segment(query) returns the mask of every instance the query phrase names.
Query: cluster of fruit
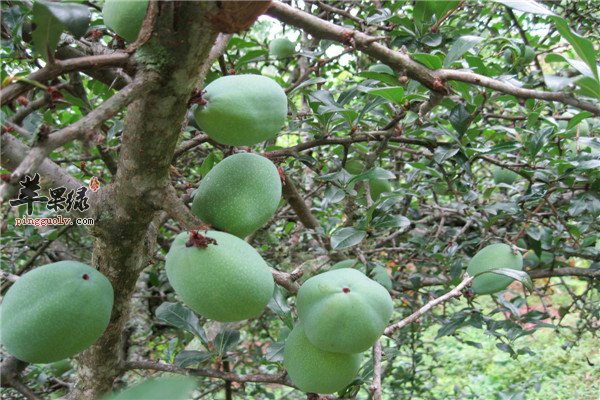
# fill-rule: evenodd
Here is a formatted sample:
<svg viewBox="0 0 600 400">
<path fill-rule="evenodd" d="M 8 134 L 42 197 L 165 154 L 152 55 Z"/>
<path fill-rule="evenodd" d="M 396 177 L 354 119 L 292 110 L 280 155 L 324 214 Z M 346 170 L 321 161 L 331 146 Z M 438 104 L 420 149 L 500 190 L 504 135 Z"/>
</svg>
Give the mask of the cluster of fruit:
<svg viewBox="0 0 600 400">
<path fill-rule="evenodd" d="M 298 322 L 285 341 L 284 354 L 284 366 L 293 383 L 305 392 L 331 393 L 341 390 L 353 381 L 361 364 L 361 353 L 373 346 L 382 334 L 392 314 L 393 306 L 391 297 L 385 288 L 356 269 L 342 268 L 322 273 L 307 280 L 300 288 L 297 297 Z"/>
</svg>

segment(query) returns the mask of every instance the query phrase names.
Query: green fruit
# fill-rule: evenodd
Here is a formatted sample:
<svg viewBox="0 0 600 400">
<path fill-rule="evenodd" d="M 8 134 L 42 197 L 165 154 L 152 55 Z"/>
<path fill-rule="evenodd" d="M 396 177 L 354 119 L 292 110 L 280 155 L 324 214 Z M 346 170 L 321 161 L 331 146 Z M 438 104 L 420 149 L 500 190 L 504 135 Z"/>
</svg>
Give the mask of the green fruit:
<svg viewBox="0 0 600 400">
<path fill-rule="evenodd" d="M 385 179 L 370 179 L 369 182 L 370 192 L 372 200 L 374 201 L 378 200 L 381 195 L 385 193 L 393 191 L 393 189 L 389 181 Z"/>
<path fill-rule="evenodd" d="M 374 72 L 387 74 L 394 75 L 394 70 L 390 67 L 388 65 L 377 63 L 379 64 L 374 64 L 369 67 L 368 70 L 370 72 Z"/>
<path fill-rule="evenodd" d="M 353 175 L 358 175 L 363 172 L 364 168 L 364 164 L 359 160 L 355 159 L 351 159 L 346 161 L 345 167 L 346 171 Z"/>
<path fill-rule="evenodd" d="M 113 305 L 113 289 L 108 279 L 98 271 L 85 264 L 74 261 L 62 261 L 39 267 L 25 274 L 15 282 L 5 295 L 1 308 L 2 329 L 0 339 L 6 350 L 18 359 L 32 363 L 49 363 L 73 356 L 93 344 L 102 334 L 108 325 Z"/>
<path fill-rule="evenodd" d="M 272 40 L 269 44 L 269 53 L 276 58 L 280 59 L 290 57 L 295 53 L 295 44 L 289 40 L 285 38 L 279 38 Z"/>
<path fill-rule="evenodd" d="M 134 42 L 137 38 L 143 22 L 145 18 L 148 6 L 148 0 L 106 0 L 102 12 L 105 25 L 129 42 Z"/>
<path fill-rule="evenodd" d="M 326 352 L 317 348 L 310 343 L 305 334 L 303 326 L 299 323 L 294 328 L 287 338 L 284 349 L 284 366 L 292 382 L 302 391 L 313 393 L 333 393 L 342 389 L 353 381 L 359 369 L 362 358 L 360 354 L 346 354 Z"/>
<path fill-rule="evenodd" d="M 521 254 L 513 254 L 511 247 L 507 244 L 500 243 L 487 246 L 478 252 L 471 260 L 466 271 L 470 276 L 474 276 L 485 271 L 502 268 L 517 270 L 522 270 L 523 266 L 523 260 Z M 472 283 L 472 290 L 477 294 L 490 294 L 498 292 L 505 289 L 509 284 L 513 282 L 513 278 L 493 273 L 486 273 L 475 278 Z"/>
<path fill-rule="evenodd" d="M 522 50 L 522 56 L 520 61 L 523 65 L 527 65 L 531 63 L 534 59 L 536 54 L 533 48 L 529 46 L 525 46 Z"/>
<path fill-rule="evenodd" d="M 273 138 L 284 125 L 287 115 L 287 96 L 281 87 L 273 80 L 264 76 L 247 74 L 249 75 L 230 75 L 219 78 L 209 84 L 205 89 L 203 99 L 208 103 L 198 107 L 194 113 L 196 122 L 209 137 L 222 144 L 236 146 L 249 146 Z"/>
<path fill-rule="evenodd" d="M 305 333 L 312 344 L 321 350 L 339 353 L 357 353 L 369 349 L 382 334 L 391 316 L 393 309 L 392 300 L 388 292 L 383 286 L 369 278 L 357 269 L 335 269 L 307 279 L 298 292 L 297 299 L 298 316 L 304 327 Z"/>
<path fill-rule="evenodd" d="M 118 393 L 104 398 L 104 400 L 162 400 L 166 399 L 173 400 L 187 400 L 191 398 L 191 394 L 197 386 L 195 379 L 191 377 L 176 376 L 174 377 L 163 377 L 155 379 L 150 379 L 126 389 Z"/>
<path fill-rule="evenodd" d="M 498 184 L 503 183 L 509 185 L 513 184 L 519 176 L 518 174 L 510 170 L 495 166 L 492 170 L 492 175 L 495 183 Z"/>
<path fill-rule="evenodd" d="M 193 201 L 192 212 L 204 222 L 218 229 L 243 238 L 257 230 L 270 220 L 277 209 L 281 196 L 281 180 L 276 167 L 271 161 L 264 157 L 255 154 L 245 153 L 239 153 L 225 159 L 215 166 L 202 180 Z"/>
<path fill-rule="evenodd" d="M 223 322 L 238 321 L 258 316 L 263 310 L 272 296 L 274 289 L 274 282 L 269 267 L 255 249 L 243 240 L 224 232 L 209 231 L 202 236 L 216 240 L 217 244 L 208 244 L 207 247 L 186 246 L 191 237 L 189 233 L 183 232 L 176 237 L 166 257 L 166 269 L 168 280 L 181 299 L 196 312 L 207 318 Z"/>
</svg>

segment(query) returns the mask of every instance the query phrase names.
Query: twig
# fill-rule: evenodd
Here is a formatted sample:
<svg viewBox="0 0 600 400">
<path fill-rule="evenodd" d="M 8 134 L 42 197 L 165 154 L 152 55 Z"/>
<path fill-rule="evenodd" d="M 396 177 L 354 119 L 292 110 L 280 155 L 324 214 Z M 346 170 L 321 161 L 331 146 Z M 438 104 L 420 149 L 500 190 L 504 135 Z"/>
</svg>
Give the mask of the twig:
<svg viewBox="0 0 600 400">
<path fill-rule="evenodd" d="M 462 290 L 470 284 L 473 279 L 474 278 L 467 275 L 460 284 L 450 291 L 443 295 L 429 302 L 409 316 L 398 322 L 387 327 L 384 332 L 384 335 L 391 337 L 397 331 L 409 324 L 419 319 L 423 315 L 428 312 L 434 307 L 451 299 L 456 297 L 460 297 Z"/>
<path fill-rule="evenodd" d="M 381 341 L 377 340 L 374 345 L 372 349 L 373 353 L 373 378 L 371 386 L 372 398 L 374 400 L 381 400 L 382 396 L 382 376 L 381 372 L 382 348 Z"/>
<path fill-rule="evenodd" d="M 165 201 L 161 201 L 162 209 L 172 218 L 183 226 L 187 230 L 196 230 L 205 226 L 201 220 L 189 210 L 178 196 L 175 188 L 170 184 L 165 191 Z"/>
<path fill-rule="evenodd" d="M 465 0 L 461 0 L 454 8 L 446 12 L 431 29 L 431 32 L 436 33 L 443 22 L 444 21 L 449 17 L 459 8 L 464 4 Z"/>
</svg>

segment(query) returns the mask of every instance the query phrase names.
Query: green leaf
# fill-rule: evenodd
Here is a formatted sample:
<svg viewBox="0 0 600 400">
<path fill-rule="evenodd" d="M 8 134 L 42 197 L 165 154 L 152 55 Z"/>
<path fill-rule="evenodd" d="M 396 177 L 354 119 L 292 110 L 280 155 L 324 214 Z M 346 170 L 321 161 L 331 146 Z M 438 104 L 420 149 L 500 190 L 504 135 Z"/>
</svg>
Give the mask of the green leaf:
<svg viewBox="0 0 600 400">
<path fill-rule="evenodd" d="M 579 113 L 569 120 L 567 127 L 567 129 L 570 129 L 575 127 L 576 126 L 583 120 L 590 117 L 593 117 L 593 114 L 587 111 L 584 111 Z"/>
<path fill-rule="evenodd" d="M 359 73 L 359 76 L 364 77 L 369 79 L 373 79 L 384 83 L 391 86 L 394 86 L 398 84 L 397 78 L 395 76 L 388 74 L 369 71 L 364 71 Z"/>
<path fill-rule="evenodd" d="M 283 361 L 284 346 L 285 342 L 274 342 L 269 345 L 265 357 L 267 361 L 272 362 L 278 362 Z"/>
<path fill-rule="evenodd" d="M 313 78 L 306 80 L 289 92 L 288 96 L 303 88 L 314 84 L 325 83 L 326 81 L 327 80 L 321 77 L 316 77 L 318 78 Z"/>
<path fill-rule="evenodd" d="M 579 87 L 579 93 L 585 96 L 600 99 L 600 83 L 596 80 L 590 77 L 583 76 L 575 80 L 576 85 Z"/>
<path fill-rule="evenodd" d="M 531 291 L 533 291 L 533 284 L 531 279 L 527 272 L 523 271 L 506 268 L 499 268 L 497 269 L 489 270 L 476 275 L 477 276 L 487 273 L 492 273 L 507 276 L 522 283 L 525 287 Z"/>
<path fill-rule="evenodd" d="M 212 151 L 203 161 L 201 166 L 198 172 L 201 177 L 205 177 L 208 173 L 213 167 L 216 163 L 217 159 L 216 155 L 214 151 Z"/>
<path fill-rule="evenodd" d="M 440 146 L 435 149 L 434 156 L 434 160 L 438 163 L 442 163 L 457 154 L 459 150 L 459 148 L 452 148 L 441 146 Z"/>
<path fill-rule="evenodd" d="M 388 214 L 384 214 L 376 217 L 372 220 L 370 225 L 374 228 L 380 228 L 378 229 L 389 228 L 397 228 L 404 229 L 410 226 L 411 223 L 409 219 L 404 216 Z"/>
<path fill-rule="evenodd" d="M 471 122 L 471 115 L 463 104 L 459 104 L 453 108 L 450 113 L 449 120 L 451 124 L 458 133 L 462 135 L 466 132 Z"/>
<path fill-rule="evenodd" d="M 585 61 L 591 70 L 597 82 L 599 79 L 598 67 L 596 65 L 596 52 L 591 41 L 572 31 L 567 23 L 563 18 L 555 17 L 553 19 L 559 32 L 573 47 L 580 58 Z"/>
<path fill-rule="evenodd" d="M 449 50 L 446 58 L 443 65 L 444 67 L 448 67 L 455 61 L 459 60 L 462 56 L 465 53 L 478 43 L 484 39 L 478 36 L 466 35 L 460 37 L 454 42 Z"/>
<path fill-rule="evenodd" d="M 395 175 L 389 171 L 379 167 L 376 167 L 364 173 L 355 176 L 349 180 L 348 184 L 355 182 L 363 181 L 373 179 L 384 179 L 386 180 L 395 179 Z"/>
<path fill-rule="evenodd" d="M 331 237 L 331 245 L 334 250 L 340 250 L 359 244 L 366 236 L 366 232 L 362 230 L 359 230 L 349 227 L 338 229 Z"/>
<path fill-rule="evenodd" d="M 403 104 L 405 99 L 404 94 L 404 87 L 387 87 L 385 88 L 378 88 L 366 90 L 367 93 L 384 98 L 393 102 L 397 104 Z"/>
<path fill-rule="evenodd" d="M 546 56 L 545 61 L 548 62 L 566 62 L 582 74 L 586 76 L 593 77 L 593 72 L 585 62 L 579 60 L 566 58 L 565 56 L 561 54 L 551 53 Z"/>
<path fill-rule="evenodd" d="M 192 350 L 193 351 L 183 350 L 177 354 L 174 360 L 174 364 L 182 368 L 185 368 L 193 366 L 197 366 L 211 359 L 211 354 L 207 352 L 202 351 L 198 351 Z"/>
<path fill-rule="evenodd" d="M 59 41 L 61 33 L 66 29 L 72 33 L 75 37 L 82 37 L 86 32 L 89 26 L 91 15 L 88 6 L 70 3 L 58 3 L 39 0 L 34 2 L 32 11 L 35 28 L 32 33 L 34 48 L 48 60 L 48 52 L 53 55 Z"/>
<path fill-rule="evenodd" d="M 208 341 L 204 330 L 200 324 L 198 318 L 192 310 L 179 303 L 164 302 L 157 308 L 155 313 L 157 318 L 175 327 L 192 333 L 200 338 L 203 344 L 207 345 Z"/>
<path fill-rule="evenodd" d="M 442 69 L 442 62 L 440 58 L 434 55 L 426 53 L 414 53 L 416 54 L 411 54 L 411 58 L 420 63 L 431 69 Z"/>
<path fill-rule="evenodd" d="M 495 0 L 495 1 L 513 9 L 525 12 L 536 14 L 545 15 L 549 15 L 553 16 L 557 14 L 555 14 L 543 5 L 534 0 Z"/>
<path fill-rule="evenodd" d="M 392 290 L 392 283 L 391 279 L 388 274 L 387 270 L 384 267 L 380 266 L 376 266 L 373 270 L 372 275 L 372 279 L 379 283 L 383 286 L 388 290 Z"/>
<path fill-rule="evenodd" d="M 213 341 L 218 352 L 218 353 L 222 355 L 226 353 L 231 349 L 237 345 L 240 339 L 240 332 L 235 330 L 227 330 L 227 329 L 218 333 Z"/>
</svg>

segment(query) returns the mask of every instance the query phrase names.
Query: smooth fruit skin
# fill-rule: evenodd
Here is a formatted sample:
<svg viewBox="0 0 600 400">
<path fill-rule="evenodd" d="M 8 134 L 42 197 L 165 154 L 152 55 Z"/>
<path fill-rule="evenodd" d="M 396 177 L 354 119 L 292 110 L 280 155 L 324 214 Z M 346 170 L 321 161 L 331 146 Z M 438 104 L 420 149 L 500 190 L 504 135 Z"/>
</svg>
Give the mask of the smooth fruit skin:
<svg viewBox="0 0 600 400">
<path fill-rule="evenodd" d="M 299 323 L 294 328 L 286 339 L 284 350 L 284 367 L 293 383 L 304 392 L 329 394 L 341 390 L 353 381 L 359 369 L 362 357 L 360 354 L 347 354 L 326 352 L 317 348 L 310 343 L 305 334 L 305 328 Z"/>
<path fill-rule="evenodd" d="M 382 64 L 378 63 L 380 64 L 374 64 L 369 67 L 368 70 L 370 72 L 384 73 L 387 74 L 394 75 L 394 70 L 390 67 L 388 65 Z"/>
<path fill-rule="evenodd" d="M 295 44 L 289 40 L 285 38 L 276 38 L 269 43 L 269 53 L 274 57 L 279 59 L 284 58 L 291 57 L 295 52 Z"/>
<path fill-rule="evenodd" d="M 206 86 L 203 98 L 207 103 L 202 106 L 198 106 L 194 113 L 196 122 L 209 137 L 222 144 L 236 146 L 250 146 L 272 138 L 280 131 L 284 124 L 287 116 L 287 96 L 281 87 L 272 79 L 259 75 L 246 74 L 248 75 L 229 75 L 217 79 Z"/>
<path fill-rule="evenodd" d="M 223 232 L 209 231 L 201 235 L 217 240 L 217 244 L 209 244 L 206 248 L 186 247 L 190 233 L 183 232 L 176 237 L 166 257 L 166 270 L 168 279 L 175 291 L 185 304 L 204 317 L 222 322 L 238 321 L 258 316 L 263 310 L 272 296 L 274 289 L 274 282 L 269 267 L 252 246 L 235 236 Z"/>
<path fill-rule="evenodd" d="M 255 154 L 245 153 L 239 153 L 225 159 L 215 166 L 201 181 L 192 205 L 192 212 L 204 222 L 211 225 L 215 228 L 232 234 L 242 238 L 254 232 L 271 219 L 278 207 L 282 195 L 281 180 L 276 167 L 271 161 L 264 157 Z"/>
<path fill-rule="evenodd" d="M 364 168 L 364 164 L 359 160 L 355 159 L 351 159 L 346 162 L 345 166 L 346 172 L 347 170 L 350 174 L 357 175 L 358 175 L 363 172 Z"/>
<path fill-rule="evenodd" d="M 105 25 L 129 42 L 134 42 L 137 38 L 143 22 L 145 18 L 148 6 L 148 0 L 106 0 L 102 12 Z"/>
<path fill-rule="evenodd" d="M 518 174 L 510 170 L 499 167 L 495 167 L 492 171 L 492 175 L 495 183 L 498 184 L 502 183 L 510 185 L 514 183 L 519 176 Z"/>
<path fill-rule="evenodd" d="M 369 349 L 382 334 L 392 314 L 393 306 L 391 297 L 385 288 L 359 271 L 354 269 L 345 268 L 332 270 L 310 278 L 303 284 L 298 292 L 297 299 L 298 316 L 303 325 L 309 341 L 316 347 L 324 351 L 340 353 L 358 353 Z"/>
<path fill-rule="evenodd" d="M 369 184 L 371 197 L 373 201 L 377 201 L 383 193 L 391 192 L 393 189 L 389 181 L 385 179 L 370 179 Z"/>
<path fill-rule="evenodd" d="M 62 261 L 37 268 L 21 276 L 7 292 L 1 306 L 1 341 L 7 351 L 19 359 L 32 363 L 50 363 L 73 356 L 93 344 L 102 334 L 108 325 L 112 309 L 114 296 L 111 284 L 105 276 L 90 266 L 76 261 Z"/>
<path fill-rule="evenodd" d="M 466 271 L 471 277 L 482 272 L 500 268 L 505 268 L 519 270 L 523 270 L 523 260 L 521 254 L 513 254 L 511 247 L 503 243 L 496 243 L 488 246 L 479 251 L 471 260 Z M 472 282 L 472 289 L 475 294 L 492 294 L 503 290 L 514 281 L 512 278 L 494 273 L 488 273 L 476 277 Z"/>
</svg>

